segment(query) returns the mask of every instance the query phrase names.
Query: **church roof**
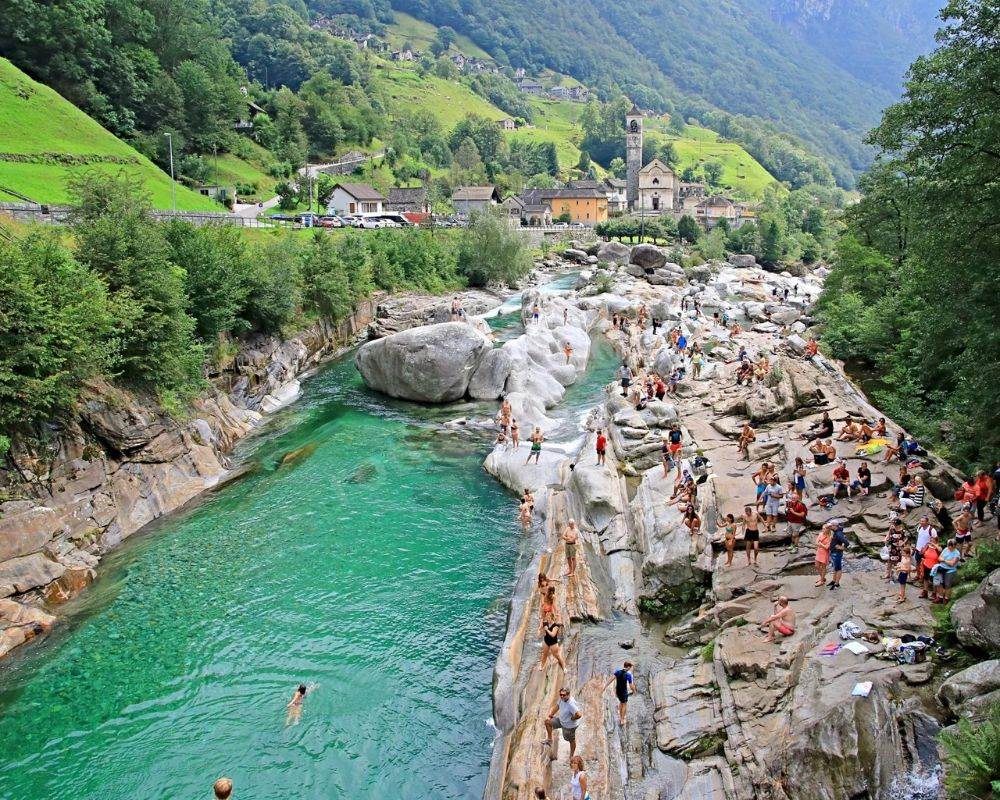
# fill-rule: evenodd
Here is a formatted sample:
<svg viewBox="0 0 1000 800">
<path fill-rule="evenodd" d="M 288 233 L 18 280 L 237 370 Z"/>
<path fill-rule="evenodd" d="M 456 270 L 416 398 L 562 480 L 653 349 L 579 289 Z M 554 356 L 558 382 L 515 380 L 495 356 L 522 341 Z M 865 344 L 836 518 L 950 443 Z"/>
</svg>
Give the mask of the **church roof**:
<svg viewBox="0 0 1000 800">
<path fill-rule="evenodd" d="M 654 167 L 672 174 L 675 174 L 671 167 L 664 162 L 657 158 L 655 158 L 642 167 L 639 174 L 651 172 Z"/>
<path fill-rule="evenodd" d="M 633 102 L 631 108 L 627 113 L 628 116 L 642 116 L 642 112 L 638 109 L 637 105 Z"/>
</svg>

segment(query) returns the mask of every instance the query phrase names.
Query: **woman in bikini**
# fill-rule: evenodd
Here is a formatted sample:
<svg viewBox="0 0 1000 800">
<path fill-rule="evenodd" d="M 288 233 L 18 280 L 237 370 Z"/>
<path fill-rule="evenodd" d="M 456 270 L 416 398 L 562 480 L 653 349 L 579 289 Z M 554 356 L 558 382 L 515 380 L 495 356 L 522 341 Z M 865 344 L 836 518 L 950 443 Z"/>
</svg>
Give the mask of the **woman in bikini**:
<svg viewBox="0 0 1000 800">
<path fill-rule="evenodd" d="M 726 515 L 725 519 L 719 518 L 718 525 L 724 528 L 724 544 L 727 555 L 727 560 L 725 566 L 731 566 L 733 559 L 736 540 L 736 523 L 734 515 L 731 513 Z"/>
<path fill-rule="evenodd" d="M 516 418 L 511 418 L 510 433 L 513 449 L 517 450 L 519 446 L 519 427 Z"/>
</svg>

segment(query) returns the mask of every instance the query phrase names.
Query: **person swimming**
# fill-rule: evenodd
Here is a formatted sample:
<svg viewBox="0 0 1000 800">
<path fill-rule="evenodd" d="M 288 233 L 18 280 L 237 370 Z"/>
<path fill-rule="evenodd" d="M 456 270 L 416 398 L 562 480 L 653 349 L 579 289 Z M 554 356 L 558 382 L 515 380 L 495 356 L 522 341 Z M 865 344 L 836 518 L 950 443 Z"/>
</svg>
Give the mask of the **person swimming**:
<svg viewBox="0 0 1000 800">
<path fill-rule="evenodd" d="M 292 698 L 286 706 L 287 713 L 285 726 L 298 724 L 302 711 L 304 698 L 309 690 L 305 684 L 300 684 L 294 693 Z"/>
</svg>

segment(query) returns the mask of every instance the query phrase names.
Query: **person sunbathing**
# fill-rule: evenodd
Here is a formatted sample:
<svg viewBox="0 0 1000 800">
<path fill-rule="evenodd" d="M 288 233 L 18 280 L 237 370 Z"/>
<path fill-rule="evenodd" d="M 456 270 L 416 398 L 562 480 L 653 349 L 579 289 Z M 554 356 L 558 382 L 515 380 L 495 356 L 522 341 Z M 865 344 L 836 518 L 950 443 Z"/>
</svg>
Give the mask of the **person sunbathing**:
<svg viewBox="0 0 1000 800">
<path fill-rule="evenodd" d="M 810 338 L 805 348 L 805 357 L 810 358 L 814 357 L 818 351 L 818 344 L 815 338 Z"/>
<path fill-rule="evenodd" d="M 842 428 L 841 432 L 837 438 L 837 441 L 855 441 L 859 439 L 861 435 L 861 428 L 853 419 L 848 418 Z"/>
</svg>

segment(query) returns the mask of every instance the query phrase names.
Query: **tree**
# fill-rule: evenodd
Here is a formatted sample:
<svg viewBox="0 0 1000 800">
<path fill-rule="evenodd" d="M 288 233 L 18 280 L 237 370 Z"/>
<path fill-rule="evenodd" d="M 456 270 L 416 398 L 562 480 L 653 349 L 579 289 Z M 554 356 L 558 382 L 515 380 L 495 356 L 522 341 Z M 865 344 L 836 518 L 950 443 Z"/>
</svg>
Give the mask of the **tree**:
<svg viewBox="0 0 1000 800">
<path fill-rule="evenodd" d="M 663 142 L 657 153 L 657 158 L 672 168 L 676 167 L 679 161 L 679 157 L 673 142 Z"/>
<path fill-rule="evenodd" d="M 491 283 L 502 282 L 510 285 L 528 273 L 531 267 L 531 258 L 525 240 L 520 233 L 511 228 L 505 215 L 495 211 L 474 212 L 467 228 L 462 233 L 458 248 L 457 265 L 459 270 L 466 278 L 470 286 L 485 286 Z"/>
<path fill-rule="evenodd" d="M 774 266 L 780 261 L 782 254 L 782 238 L 780 229 L 776 221 L 772 220 L 763 224 L 762 245 L 761 243 L 762 250 L 761 259 L 763 264 L 770 266 Z"/>
<path fill-rule="evenodd" d="M 702 232 L 701 227 L 692 216 L 684 214 L 678 222 L 678 236 L 684 241 L 691 243 L 697 242 Z"/>
<path fill-rule="evenodd" d="M 116 324 L 126 326 L 135 322 L 132 316 L 117 319 L 103 283 L 95 274 L 76 261 L 54 232 L 37 230 L 8 242 L 0 240 L 0 381 L 0 429 L 7 430 L 48 419 L 71 408 L 77 397 L 83 381 L 112 366 L 117 347 L 113 332 Z"/>
<path fill-rule="evenodd" d="M 724 170 L 724 165 L 718 161 L 708 161 L 703 167 L 706 179 L 710 186 L 718 186 Z"/>
<path fill-rule="evenodd" d="M 71 180 L 69 190 L 76 208 L 73 229 L 78 260 L 103 278 L 115 303 L 136 310 L 135 325 L 130 314 L 124 315 L 117 330 L 121 345 L 117 361 L 125 378 L 131 383 L 152 388 L 160 392 L 189 391 L 201 384 L 202 348 L 195 341 L 195 320 L 185 312 L 188 302 L 184 290 L 185 271 L 171 260 L 171 249 L 162 228 L 148 217 L 149 199 L 125 172 L 114 178 L 97 173 L 85 173 Z"/>
<path fill-rule="evenodd" d="M 575 168 L 583 172 L 587 172 L 591 166 L 591 161 L 589 153 L 585 150 L 581 150 L 579 158 Z"/>
<path fill-rule="evenodd" d="M 627 168 L 625 160 L 621 157 L 617 157 L 612 159 L 608 167 L 613 176 L 620 179 L 625 179 L 627 172 Z"/>
<path fill-rule="evenodd" d="M 457 35 L 453 28 L 446 25 L 438 28 L 435 38 L 430 47 L 431 50 L 435 57 L 439 57 L 446 53 L 453 43 L 456 41 Z"/>
</svg>

